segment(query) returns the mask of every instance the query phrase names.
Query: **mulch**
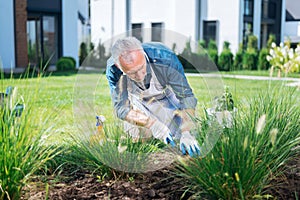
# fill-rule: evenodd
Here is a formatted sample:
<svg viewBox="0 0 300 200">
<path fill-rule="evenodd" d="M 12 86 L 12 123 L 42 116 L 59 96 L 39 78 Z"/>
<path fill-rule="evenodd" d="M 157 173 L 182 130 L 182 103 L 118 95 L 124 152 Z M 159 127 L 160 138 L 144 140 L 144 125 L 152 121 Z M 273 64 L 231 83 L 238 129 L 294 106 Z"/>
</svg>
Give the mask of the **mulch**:
<svg viewBox="0 0 300 200">
<path fill-rule="evenodd" d="M 38 180 L 25 188 L 22 199 L 35 200 L 44 199 L 47 195 L 49 200 L 86 200 L 90 199 L 95 200 L 148 200 L 162 200 L 193 199 L 191 194 L 182 190 L 186 183 L 181 182 L 172 176 L 170 169 L 162 169 L 157 171 L 141 174 L 128 174 L 110 179 L 100 181 L 99 177 L 90 174 L 86 171 L 77 171 L 72 177 L 68 177 L 63 180 L 61 177 L 65 176 L 61 174 L 59 180 L 55 182 L 55 177 L 48 177 L 49 186 L 48 193 L 46 196 L 46 183 Z M 263 192 L 266 194 L 271 194 L 275 199 L 290 200 L 300 198 L 300 158 L 289 163 L 285 169 L 284 175 L 276 179 L 272 180 L 272 184 Z"/>
</svg>

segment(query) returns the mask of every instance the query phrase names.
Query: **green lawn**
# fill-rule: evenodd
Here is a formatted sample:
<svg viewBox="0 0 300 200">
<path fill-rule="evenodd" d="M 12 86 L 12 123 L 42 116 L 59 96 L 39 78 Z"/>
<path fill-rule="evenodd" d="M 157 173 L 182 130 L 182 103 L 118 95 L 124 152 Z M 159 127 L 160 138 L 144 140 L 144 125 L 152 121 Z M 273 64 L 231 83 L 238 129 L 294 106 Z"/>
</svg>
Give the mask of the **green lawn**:
<svg viewBox="0 0 300 200">
<path fill-rule="evenodd" d="M 69 131 L 74 131 L 74 125 L 81 123 L 95 123 L 95 115 L 104 115 L 107 119 L 106 123 L 112 123 L 116 120 L 113 116 L 113 110 L 110 98 L 110 94 L 108 84 L 104 75 L 95 73 L 89 74 L 84 74 L 68 73 L 66 74 L 52 75 L 41 79 L 35 78 L 30 78 L 25 80 L 19 79 L 4 79 L 2 82 L 2 92 L 9 85 L 17 86 L 21 94 L 25 95 L 25 88 L 30 89 L 34 89 L 36 84 L 38 85 L 40 90 L 38 98 L 34 99 L 35 106 L 38 110 L 46 107 L 53 112 L 59 112 L 60 119 L 56 122 L 60 129 L 59 133 Z M 198 110 L 199 112 L 203 111 L 203 107 L 211 107 L 211 101 L 215 96 L 220 95 L 223 89 L 224 85 L 228 85 L 233 96 L 237 106 L 239 106 L 245 99 L 249 98 L 261 90 L 266 91 L 283 83 L 280 81 L 267 81 L 247 80 L 227 78 L 220 79 L 214 78 L 188 77 L 189 81 L 198 100 Z"/>
</svg>

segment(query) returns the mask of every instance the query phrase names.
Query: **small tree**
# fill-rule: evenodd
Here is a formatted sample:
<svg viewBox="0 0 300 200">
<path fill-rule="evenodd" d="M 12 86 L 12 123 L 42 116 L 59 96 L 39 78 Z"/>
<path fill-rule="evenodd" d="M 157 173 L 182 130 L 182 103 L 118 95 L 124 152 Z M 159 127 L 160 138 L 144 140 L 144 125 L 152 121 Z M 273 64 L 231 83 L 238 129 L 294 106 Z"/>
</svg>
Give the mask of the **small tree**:
<svg viewBox="0 0 300 200">
<path fill-rule="evenodd" d="M 86 43 L 82 42 L 80 45 L 79 61 L 80 66 L 81 65 L 86 57 L 87 57 L 88 53 L 87 51 L 87 47 Z"/>
</svg>

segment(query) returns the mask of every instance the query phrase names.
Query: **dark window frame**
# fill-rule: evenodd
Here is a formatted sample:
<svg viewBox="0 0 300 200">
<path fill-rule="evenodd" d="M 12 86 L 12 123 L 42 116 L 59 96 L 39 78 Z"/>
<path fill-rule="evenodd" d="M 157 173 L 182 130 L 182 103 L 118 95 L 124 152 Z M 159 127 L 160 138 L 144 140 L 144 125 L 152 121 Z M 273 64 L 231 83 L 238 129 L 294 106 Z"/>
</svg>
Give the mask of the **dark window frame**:
<svg viewBox="0 0 300 200">
<path fill-rule="evenodd" d="M 162 22 L 152 22 L 151 25 L 151 41 L 159 42 L 163 42 L 164 40 L 163 31 L 164 27 L 164 23 Z"/>
<path fill-rule="evenodd" d="M 143 35 L 144 37 L 143 28 L 144 24 L 142 23 L 132 23 L 131 26 L 131 34 L 134 38 L 135 37 L 142 42 L 143 42 Z"/>
<path fill-rule="evenodd" d="M 39 18 L 40 22 L 40 36 L 41 46 L 41 58 L 44 62 L 45 58 L 44 48 L 43 21 L 43 17 L 53 16 L 55 18 L 56 22 L 55 27 L 56 25 L 57 36 L 56 40 L 57 48 L 57 61 L 62 55 L 63 50 L 62 43 L 62 0 L 42 0 L 44 1 L 36 0 L 27 0 L 27 21 L 33 18 Z M 52 65 L 56 62 L 54 59 Z"/>
<path fill-rule="evenodd" d="M 207 46 L 210 40 L 213 40 L 218 44 L 219 25 L 219 21 L 217 20 L 204 20 L 203 23 L 203 40 L 205 41 L 206 45 Z M 215 30 L 212 30 L 213 29 Z"/>
</svg>

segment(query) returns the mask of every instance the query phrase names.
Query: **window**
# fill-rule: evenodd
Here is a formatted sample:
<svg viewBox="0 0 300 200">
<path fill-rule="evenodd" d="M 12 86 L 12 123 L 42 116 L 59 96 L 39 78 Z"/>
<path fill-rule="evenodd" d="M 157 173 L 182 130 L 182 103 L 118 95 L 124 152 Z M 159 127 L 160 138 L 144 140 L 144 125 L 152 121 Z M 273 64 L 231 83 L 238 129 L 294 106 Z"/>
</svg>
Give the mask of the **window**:
<svg viewBox="0 0 300 200">
<path fill-rule="evenodd" d="M 50 64 L 54 65 L 58 59 L 58 55 L 59 51 L 58 46 L 58 24 L 56 16 L 36 15 L 29 15 L 27 22 L 27 34 L 28 52 L 28 56 L 29 62 L 33 65 L 38 66 L 42 62 L 44 63 L 49 61 L 49 65 Z"/>
<path fill-rule="evenodd" d="M 268 17 L 274 19 L 276 18 L 276 4 L 274 2 L 270 2 L 269 7 L 269 13 Z"/>
<path fill-rule="evenodd" d="M 213 40 L 217 42 L 218 26 L 218 21 L 204 21 L 203 24 L 204 22 L 203 33 L 203 38 L 206 44 L 207 45 L 211 39 L 212 40 Z"/>
<path fill-rule="evenodd" d="M 162 42 L 163 40 L 162 35 L 163 23 L 152 23 L 151 26 L 152 27 L 151 30 L 151 40 L 153 41 Z"/>
<path fill-rule="evenodd" d="M 40 39 L 41 39 L 40 35 L 40 30 L 41 22 L 39 18 L 38 17 L 36 18 L 31 18 L 27 20 L 27 35 L 28 53 L 28 59 L 30 64 L 35 66 L 38 65 L 41 58 L 41 43 Z"/>
<path fill-rule="evenodd" d="M 253 7 L 254 3 L 253 5 L 253 0 L 245 0 L 244 3 L 244 15 L 249 16 L 253 16 Z"/>
<path fill-rule="evenodd" d="M 56 60 L 57 62 L 58 57 L 57 53 L 58 51 L 57 46 L 58 48 L 58 35 L 56 18 L 53 16 L 44 16 L 43 19 L 43 43 L 44 59 L 48 61 L 50 58 L 50 64 L 55 64 Z"/>
<path fill-rule="evenodd" d="M 132 27 L 132 36 L 136 37 L 136 38 L 142 42 L 143 42 L 143 38 L 142 25 L 143 27 L 142 23 L 134 23 L 136 24 L 132 24 L 131 29 Z"/>
</svg>

